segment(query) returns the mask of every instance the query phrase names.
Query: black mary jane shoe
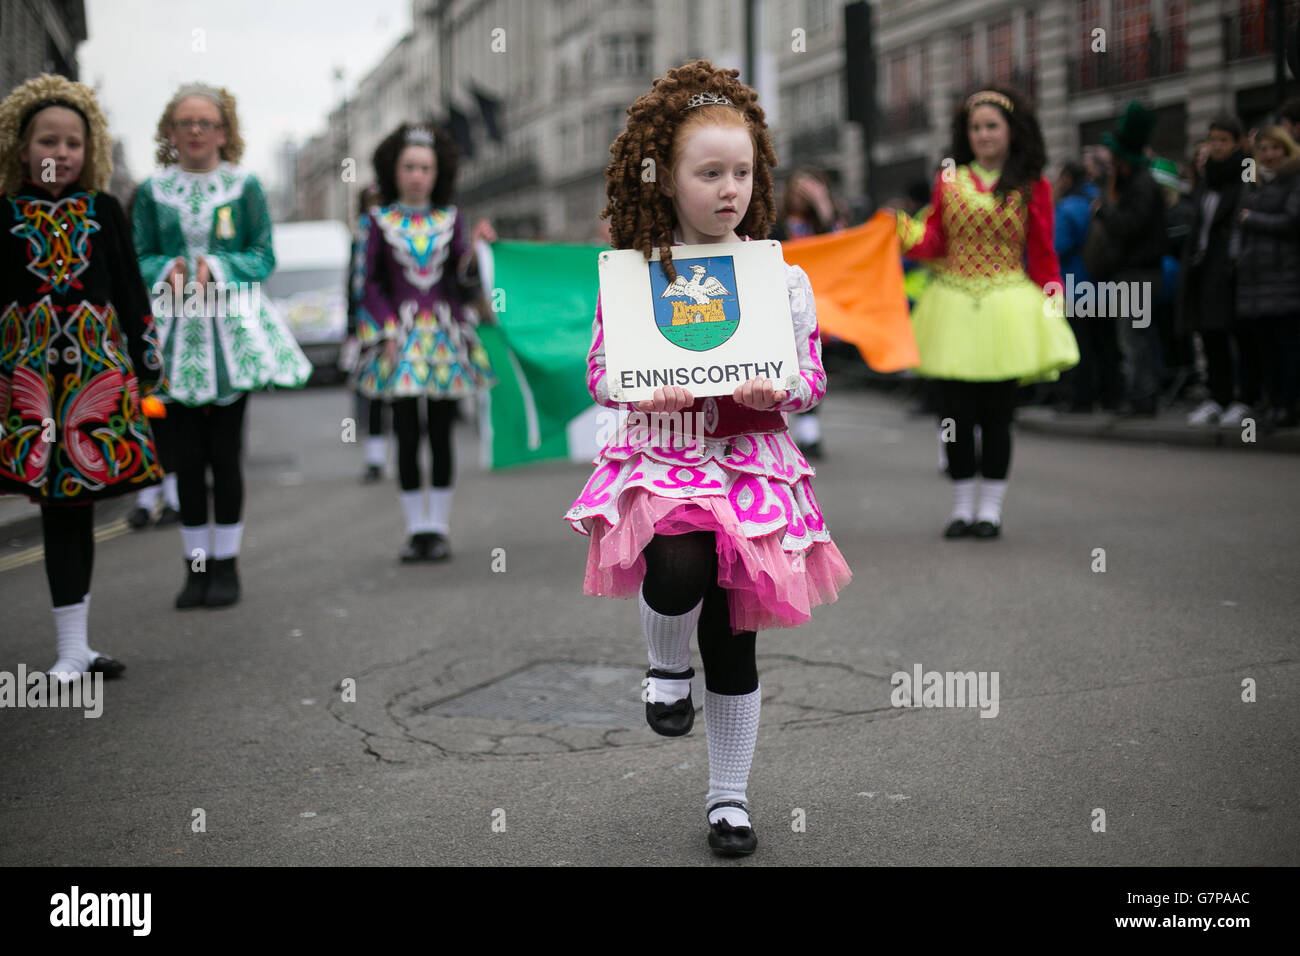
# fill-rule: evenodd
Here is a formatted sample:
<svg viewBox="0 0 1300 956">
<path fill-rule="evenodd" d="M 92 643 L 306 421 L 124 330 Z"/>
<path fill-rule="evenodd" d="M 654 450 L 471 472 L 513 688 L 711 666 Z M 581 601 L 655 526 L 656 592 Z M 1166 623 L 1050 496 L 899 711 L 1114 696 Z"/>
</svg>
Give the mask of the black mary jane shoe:
<svg viewBox="0 0 1300 956">
<path fill-rule="evenodd" d="M 695 711 L 690 689 L 684 699 L 671 703 L 646 701 L 646 720 L 651 729 L 662 736 L 675 737 L 686 735 L 692 729 L 695 717 Z M 684 672 L 672 673 L 651 667 L 646 673 L 645 685 L 653 678 L 677 680 L 689 680 L 695 676 L 694 668 L 687 668 Z"/>
<path fill-rule="evenodd" d="M 1000 537 L 1000 525 L 984 520 L 980 520 L 974 525 L 971 532 L 974 537 L 984 539 L 990 539 Z"/>
<path fill-rule="evenodd" d="M 734 827 L 723 818 L 714 823 L 709 823 L 710 829 L 708 840 L 709 845 L 719 856 L 746 856 L 755 852 L 757 845 L 756 835 L 752 827 Z M 736 807 L 748 813 L 746 804 L 736 801 L 724 801 L 709 807 L 706 815 L 721 807 Z"/>
<path fill-rule="evenodd" d="M 425 532 L 411 534 L 406 545 L 399 555 L 401 563 L 415 563 L 429 560 L 429 549 L 431 533 Z"/>
<path fill-rule="evenodd" d="M 134 530 L 141 530 L 149 525 L 152 517 L 150 512 L 145 508 L 137 506 L 130 510 L 126 518 L 128 525 Z"/>
<path fill-rule="evenodd" d="M 428 535 L 425 560 L 433 562 L 448 560 L 451 556 L 449 545 L 445 536 L 437 532 L 433 532 Z"/>
<path fill-rule="evenodd" d="M 179 523 L 181 519 L 180 511 L 168 505 L 165 505 L 154 524 L 155 527 L 164 527 Z"/>
<path fill-rule="evenodd" d="M 383 471 L 381 466 L 377 465 L 368 465 L 363 473 L 361 480 L 363 484 L 371 484 L 379 482 L 383 479 Z"/>
<path fill-rule="evenodd" d="M 972 533 L 972 523 L 960 518 L 955 518 L 948 524 L 942 536 L 947 539 L 952 539 L 966 537 Z"/>
<path fill-rule="evenodd" d="M 195 571 L 189 559 L 183 559 L 187 570 L 187 576 L 184 587 L 175 600 L 175 608 L 180 609 L 188 609 L 204 605 L 207 594 L 210 579 L 206 570 Z"/>
<path fill-rule="evenodd" d="M 90 662 L 89 673 L 102 673 L 106 679 L 119 678 L 126 668 L 126 665 L 115 659 L 106 655 L 98 655 Z"/>
</svg>

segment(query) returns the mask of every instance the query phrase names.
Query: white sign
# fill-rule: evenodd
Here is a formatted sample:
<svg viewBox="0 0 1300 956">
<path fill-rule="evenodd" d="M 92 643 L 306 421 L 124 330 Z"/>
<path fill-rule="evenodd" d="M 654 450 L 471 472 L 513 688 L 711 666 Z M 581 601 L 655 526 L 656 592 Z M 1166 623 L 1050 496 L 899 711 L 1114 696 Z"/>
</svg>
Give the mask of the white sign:
<svg viewBox="0 0 1300 956">
<path fill-rule="evenodd" d="M 673 246 L 672 257 L 677 279 L 669 283 L 655 251 L 649 263 L 638 250 L 612 250 L 599 253 L 598 266 L 607 371 L 611 400 L 633 402 L 652 399 L 656 388 L 672 385 L 684 387 L 695 397 L 731 395 L 739 385 L 757 376 L 771 379 L 777 389 L 797 390 L 799 370 L 781 245 L 774 240 Z"/>
</svg>

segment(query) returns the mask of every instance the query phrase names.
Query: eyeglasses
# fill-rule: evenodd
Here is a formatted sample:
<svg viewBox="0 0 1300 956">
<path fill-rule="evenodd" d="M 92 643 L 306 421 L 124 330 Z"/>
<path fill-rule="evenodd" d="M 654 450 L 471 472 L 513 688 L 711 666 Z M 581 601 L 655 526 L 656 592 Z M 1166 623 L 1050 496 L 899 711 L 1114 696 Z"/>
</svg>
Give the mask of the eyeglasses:
<svg viewBox="0 0 1300 956">
<path fill-rule="evenodd" d="M 215 129 L 221 129 L 223 124 L 219 123 L 214 123 L 205 119 L 203 120 L 174 120 L 171 125 L 175 129 L 181 131 L 185 131 L 197 129 L 199 132 L 206 133 L 213 131 Z"/>
</svg>

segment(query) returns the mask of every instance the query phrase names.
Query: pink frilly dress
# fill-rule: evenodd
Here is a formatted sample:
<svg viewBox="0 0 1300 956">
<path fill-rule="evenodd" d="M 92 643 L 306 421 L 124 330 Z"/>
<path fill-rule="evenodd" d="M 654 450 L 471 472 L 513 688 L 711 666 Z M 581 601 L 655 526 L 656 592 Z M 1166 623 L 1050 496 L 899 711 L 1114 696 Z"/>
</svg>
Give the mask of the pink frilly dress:
<svg viewBox="0 0 1300 956">
<path fill-rule="evenodd" d="M 852 574 L 830 535 L 811 484 L 815 472 L 788 434 L 783 412 L 805 412 L 824 398 L 825 382 L 813 293 L 803 269 L 786 264 L 785 269 L 800 368 L 799 385 L 781 405 L 762 411 L 742 406 L 729 396 L 698 398 L 678 416 L 689 423 L 682 428 L 654 427 L 646 413 L 632 417 L 593 461 L 595 470 L 565 517 L 577 532 L 590 536 L 583 593 L 594 596 L 635 598 L 646 572 L 642 551 L 654 535 L 709 531 L 716 533 L 719 584 L 727 591 L 733 633 L 809 623 L 813 606 L 833 602 Z M 606 370 L 602 314 L 598 300 L 588 361 L 587 386 L 598 405 L 635 411 L 635 405 L 610 401 Z"/>
</svg>

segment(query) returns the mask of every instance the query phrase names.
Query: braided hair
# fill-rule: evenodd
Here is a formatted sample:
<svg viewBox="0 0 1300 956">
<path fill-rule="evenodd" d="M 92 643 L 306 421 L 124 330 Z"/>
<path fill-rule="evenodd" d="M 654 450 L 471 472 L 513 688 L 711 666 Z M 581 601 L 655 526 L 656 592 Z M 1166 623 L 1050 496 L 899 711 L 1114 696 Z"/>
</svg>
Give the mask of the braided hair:
<svg viewBox="0 0 1300 956">
<path fill-rule="evenodd" d="M 736 229 L 737 235 L 758 239 L 767 237 L 774 218 L 775 207 L 771 168 L 778 164 L 767 131 L 764 112 L 757 104 L 757 92 L 738 80 L 739 70 L 717 68 L 703 58 L 668 71 L 627 109 L 627 126 L 609 148 L 613 158 L 606 170 L 607 204 L 600 217 L 610 219 L 611 246 L 618 249 L 638 249 L 649 261 L 652 249 L 658 247 L 661 264 L 670 281 L 677 279 L 670 252 L 676 219 L 672 200 L 660 190 L 660 177 L 671 177 L 689 131 L 714 124 L 748 129 L 754 144 L 753 191 L 749 207 Z M 709 92 L 726 97 L 733 105 L 709 105 L 686 109 L 691 94 Z"/>
</svg>

